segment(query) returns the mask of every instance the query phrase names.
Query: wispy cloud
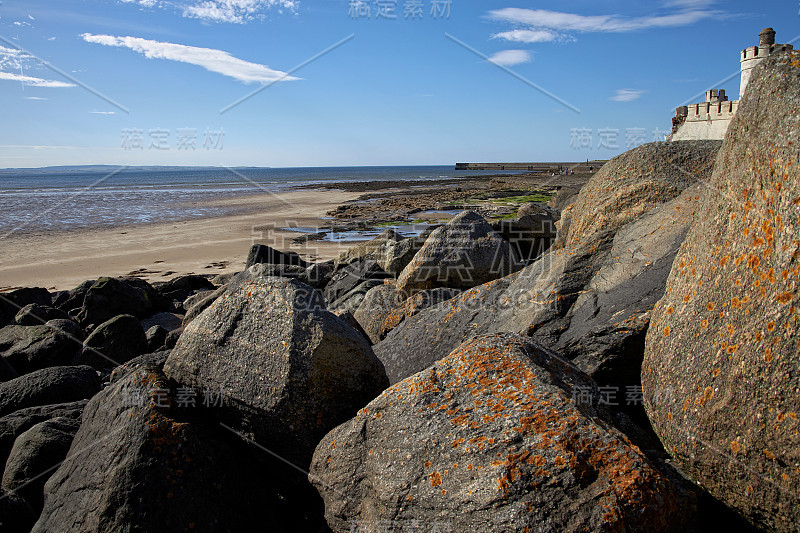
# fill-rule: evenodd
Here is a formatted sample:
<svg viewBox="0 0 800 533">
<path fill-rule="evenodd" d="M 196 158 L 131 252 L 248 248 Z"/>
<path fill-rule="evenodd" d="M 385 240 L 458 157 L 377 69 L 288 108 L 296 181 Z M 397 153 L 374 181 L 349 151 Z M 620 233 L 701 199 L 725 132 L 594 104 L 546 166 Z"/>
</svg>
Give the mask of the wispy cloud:
<svg viewBox="0 0 800 533">
<path fill-rule="evenodd" d="M 36 77 L 13 73 L 0 71 L 0 80 L 4 80 L 22 82 L 23 84 L 37 87 L 56 88 L 62 88 L 75 87 L 75 84 L 52 80 L 48 80 Z"/>
<path fill-rule="evenodd" d="M 47 98 L 40 97 L 34 96 L 25 96 L 24 99 L 31 100 L 47 100 Z"/>
<path fill-rule="evenodd" d="M 128 48 L 151 59 L 164 59 L 196 65 L 217 73 L 228 76 L 245 83 L 266 83 L 278 81 L 287 81 L 300 79 L 288 75 L 281 71 L 271 69 L 267 66 L 239 59 L 224 51 L 215 49 L 197 47 L 127 36 L 122 38 L 108 35 L 96 35 L 85 33 L 80 36 L 87 42 L 108 46 Z"/>
<path fill-rule="evenodd" d="M 201 19 L 207 21 L 233 23 L 245 23 L 262 17 L 265 11 L 275 9 L 281 13 L 285 11 L 296 12 L 299 3 L 294 0 L 205 0 L 192 4 L 183 6 L 183 13 L 185 17 Z"/>
<path fill-rule="evenodd" d="M 639 99 L 645 91 L 644 90 L 624 89 L 618 89 L 615 95 L 609 98 L 610 100 L 620 102 L 630 102 Z"/>
<path fill-rule="evenodd" d="M 498 38 L 514 42 L 531 43 L 548 42 L 558 40 L 561 36 L 557 33 L 549 30 L 541 29 L 518 29 L 509 31 L 501 32 L 492 35 L 492 38 Z"/>
<path fill-rule="evenodd" d="M 511 8 L 489 11 L 489 19 L 527 26 L 529 28 L 497 33 L 493 37 L 522 42 L 543 42 L 555 40 L 559 36 L 558 32 L 568 31 L 579 32 L 598 32 L 617 33 L 659 28 L 686 26 L 718 15 L 717 11 L 702 9 L 684 9 L 675 13 L 642 17 L 626 17 L 618 15 L 604 15 L 590 16 L 537 9 Z M 710 4 L 697 0 L 677 0 L 676 5 L 686 8 Z M 522 39 L 536 39 L 528 41 Z"/>
<path fill-rule="evenodd" d="M 505 50 L 495 53 L 487 60 L 498 65 L 511 66 L 529 62 L 531 59 L 531 55 L 528 51 L 522 50 Z"/>
<path fill-rule="evenodd" d="M 110 115 L 112 115 L 117 114 L 113 111 L 101 111 L 93 110 L 88 112 L 91 114 Z"/>
</svg>

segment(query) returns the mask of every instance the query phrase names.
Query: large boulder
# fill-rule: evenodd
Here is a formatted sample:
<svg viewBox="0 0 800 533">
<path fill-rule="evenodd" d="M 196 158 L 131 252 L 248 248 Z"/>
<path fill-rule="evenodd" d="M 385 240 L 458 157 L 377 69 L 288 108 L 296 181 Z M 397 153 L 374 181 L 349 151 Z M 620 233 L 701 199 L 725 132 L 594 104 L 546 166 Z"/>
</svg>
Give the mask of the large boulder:
<svg viewBox="0 0 800 533">
<path fill-rule="evenodd" d="M 629 440 L 602 420 L 597 386 L 572 364 L 516 335 L 494 335 L 471 339 L 431 367 L 396 384 L 326 436 L 315 451 L 309 477 L 325 500 L 326 518 L 333 531 L 347 531 L 356 524 L 365 530 L 378 530 L 381 523 L 424 524 L 429 530 L 469 531 L 681 531 L 692 521 L 695 503 L 658 472 Z"/>
<path fill-rule="evenodd" d="M 486 220 L 476 213 L 469 211 L 465 211 L 455 217 L 445 225 L 433 231 L 409 264 L 404 268 L 397 281 L 397 289 L 410 295 L 417 291 L 440 287 L 467 289 L 510 274 L 521 267 L 515 253 L 508 242 L 495 232 Z"/>
<path fill-rule="evenodd" d="M 38 423 L 57 417 L 63 417 L 75 420 L 80 420 L 82 412 L 88 400 L 80 400 L 72 402 L 24 408 L 7 415 L 0 417 L 0 465 L 4 465 L 17 437 Z"/>
<path fill-rule="evenodd" d="M 198 316 L 207 308 L 213 304 L 216 299 L 226 291 L 228 287 L 224 286 L 213 291 L 201 293 L 203 296 L 190 307 L 186 309 L 186 313 L 182 321 L 184 327 Z"/>
<path fill-rule="evenodd" d="M 123 314 L 129 314 L 142 319 L 160 310 L 166 309 L 168 302 L 144 280 L 132 277 L 122 278 L 112 278 L 104 277 L 97 280 L 86 290 L 80 311 L 77 317 L 80 323 L 85 326 L 91 324 L 98 325 L 116 316 Z"/>
<path fill-rule="evenodd" d="M 354 314 L 354 317 L 363 328 L 373 343 L 377 343 L 384 339 L 389 332 L 403 321 L 429 307 L 456 296 L 460 292 L 455 289 L 440 288 L 419 292 L 408 298 L 402 293 L 397 291 L 393 284 L 385 284 L 374 288 L 367 292 L 362 303 Z"/>
<path fill-rule="evenodd" d="M 169 377 L 184 385 L 222 392 L 226 404 L 220 414 L 224 423 L 253 436 L 257 442 L 302 465 L 307 465 L 316 444 L 326 432 L 348 418 L 382 391 L 388 384 L 383 367 L 374 355 L 367 341 L 349 325 L 326 310 L 319 294 L 308 285 L 282 278 L 265 278 L 230 287 L 214 304 L 188 325 L 166 362 L 164 370 Z"/>
<path fill-rule="evenodd" d="M 41 510 L 43 503 L 43 488 L 54 468 L 65 458 L 80 424 L 78 419 L 63 417 L 56 417 L 36 424 L 17 438 L 7 460 L 2 478 L 2 488 L 9 490 L 14 490 L 21 496 L 37 511 Z"/>
<path fill-rule="evenodd" d="M 52 300 L 52 305 L 68 313 L 73 311 L 78 312 L 83 304 L 85 296 L 88 291 L 94 284 L 98 280 L 86 280 L 76 287 L 68 291 L 61 291 L 55 294 Z"/>
<path fill-rule="evenodd" d="M 300 513 L 287 512 L 285 501 L 292 496 L 285 491 L 287 473 L 275 467 L 265 468 L 260 456 L 250 451 L 235 434 L 215 424 L 203 425 L 206 409 L 199 405 L 181 407 L 180 391 L 169 382 L 157 367 L 143 365 L 107 388 L 90 401 L 66 459 L 46 483 L 44 509 L 33 531 L 44 532 L 67 530 L 77 532 L 184 531 L 254 531 L 268 526 L 281 532 L 295 526 L 298 531 L 310 530 Z"/>
<path fill-rule="evenodd" d="M 392 229 L 386 229 L 382 233 L 370 240 L 352 246 L 348 249 L 340 253 L 335 261 L 334 266 L 337 269 L 357 261 L 374 260 L 382 265 L 387 250 L 391 248 L 398 242 L 404 239 L 402 236 Z"/>
<path fill-rule="evenodd" d="M 35 303 L 24 306 L 16 315 L 14 321 L 18 325 L 27 326 L 42 325 L 51 320 L 62 319 L 71 320 L 71 317 L 65 312 L 57 308 L 52 307 Z"/>
<path fill-rule="evenodd" d="M 720 500 L 764 530 L 795 531 L 800 520 L 800 448 L 798 410 L 800 403 L 800 374 L 798 368 L 799 319 L 797 311 L 800 246 L 800 176 L 797 163 L 800 158 L 800 51 L 772 55 L 757 66 L 731 125 L 695 221 L 672 266 L 666 292 L 653 313 L 642 371 L 645 406 L 653 426 L 675 463 Z"/>
<path fill-rule="evenodd" d="M 0 488 L 0 528 L 5 533 L 28 533 L 35 522 L 36 517 L 30 505 L 20 496 L 14 492 Z"/>
<path fill-rule="evenodd" d="M 674 198 L 672 189 L 664 195 L 662 204 L 654 207 L 625 225 L 596 232 L 588 242 L 577 241 L 564 247 L 551 250 L 520 272 L 474 288 L 405 320 L 372 348 L 385 365 L 390 381 L 395 382 L 423 369 L 446 355 L 466 339 L 477 334 L 507 332 L 524 334 L 570 359 L 602 385 L 628 386 L 637 384 L 650 311 L 663 293 L 667 275 L 678 247 L 688 229 L 699 200 L 701 183 L 696 183 Z M 714 156 L 707 142 L 685 142 L 680 150 L 680 160 L 688 161 L 692 169 L 709 169 Z M 636 159 L 649 157 L 653 148 L 637 149 L 617 157 L 628 161 L 631 167 L 646 166 L 644 162 L 633 164 Z M 638 177 L 648 183 L 662 181 L 660 170 Z M 607 206 L 607 211 L 630 209 L 632 199 L 626 198 L 622 204 Z M 653 196 L 644 196 L 643 201 L 649 205 L 656 201 Z M 606 181 L 603 170 L 592 177 Z M 620 178 L 624 184 L 631 178 L 625 173 Z M 708 174 L 699 174 L 701 182 Z"/>
<path fill-rule="evenodd" d="M 334 301 L 327 304 L 328 308 L 332 311 L 336 311 L 340 310 L 350 312 L 351 314 L 356 312 L 363 302 L 367 293 L 374 288 L 384 285 L 386 280 L 382 279 L 369 279 L 359 284 L 353 289 L 342 295 Z"/>
<path fill-rule="evenodd" d="M 112 368 L 148 351 L 148 344 L 146 336 L 138 319 L 131 315 L 119 315 L 101 324 L 84 341 L 79 363 L 100 369 L 105 368 Z"/>
<path fill-rule="evenodd" d="M 306 262 L 295 252 L 282 252 L 263 244 L 253 244 L 249 251 L 246 263 L 246 268 L 249 268 L 256 264 L 264 263 L 265 264 L 274 264 L 293 265 L 300 266 L 304 268 L 308 266 Z"/>
<path fill-rule="evenodd" d="M 80 350 L 80 340 L 58 328 L 46 325 L 23 326 L 17 325 L 11 325 L 0 329 L 0 354 L 4 360 L 10 364 L 18 374 L 22 374 L 51 366 L 65 365 L 70 364 L 73 358 Z"/>
<path fill-rule="evenodd" d="M 0 384 L 0 417 L 24 408 L 69 402 L 90 398 L 100 390 L 100 382 L 95 370 L 87 366 L 62 366 L 41 369 Z"/>
<path fill-rule="evenodd" d="M 334 302 L 368 280 L 383 280 L 391 277 L 391 275 L 385 272 L 378 264 L 375 260 L 369 259 L 367 260 L 357 260 L 340 269 L 334 273 L 324 290 L 325 301 L 330 304 Z"/>
<path fill-rule="evenodd" d="M 0 294 L 0 327 L 9 323 L 21 309 L 30 304 L 36 304 L 44 306 L 50 306 L 52 302 L 51 294 L 46 289 L 37 287 L 35 288 L 21 288 Z"/>
<path fill-rule="evenodd" d="M 210 282 L 207 277 L 198 275 L 183 275 L 172 279 L 168 282 L 154 283 L 153 288 L 169 301 L 177 301 L 181 302 L 191 295 L 198 291 L 216 290 L 216 286 Z"/>
<path fill-rule="evenodd" d="M 501 219 L 492 223 L 492 228 L 510 243 L 517 256 L 524 264 L 528 264 L 544 253 L 551 245 L 556 236 L 555 219 L 551 211 L 532 204 L 528 204 L 519 210 L 522 215 L 517 218 Z"/>
</svg>

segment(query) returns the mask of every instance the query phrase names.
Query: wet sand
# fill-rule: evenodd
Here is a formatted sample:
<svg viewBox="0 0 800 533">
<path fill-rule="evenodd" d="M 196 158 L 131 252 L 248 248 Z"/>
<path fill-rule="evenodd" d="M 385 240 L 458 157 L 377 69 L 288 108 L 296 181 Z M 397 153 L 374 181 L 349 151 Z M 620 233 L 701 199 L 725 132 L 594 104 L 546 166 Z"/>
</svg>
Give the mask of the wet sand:
<svg viewBox="0 0 800 533">
<path fill-rule="evenodd" d="M 267 244 L 279 249 L 296 251 L 307 259 L 330 259 L 353 244 L 312 241 L 298 246 L 290 241 L 301 233 L 280 231 L 282 227 L 317 227 L 326 223 L 325 213 L 343 203 L 356 198 L 364 192 L 332 190 L 297 190 L 279 193 L 227 199 L 215 205 L 235 205 L 248 208 L 246 214 L 189 221 L 38 234 L 12 234 L 0 239 L 0 290 L 14 287 L 37 286 L 55 290 L 71 289 L 85 280 L 105 276 L 121 276 L 133 273 L 151 282 L 164 281 L 181 274 L 217 274 L 240 271 L 244 268 L 249 247 L 255 242 Z"/>
</svg>

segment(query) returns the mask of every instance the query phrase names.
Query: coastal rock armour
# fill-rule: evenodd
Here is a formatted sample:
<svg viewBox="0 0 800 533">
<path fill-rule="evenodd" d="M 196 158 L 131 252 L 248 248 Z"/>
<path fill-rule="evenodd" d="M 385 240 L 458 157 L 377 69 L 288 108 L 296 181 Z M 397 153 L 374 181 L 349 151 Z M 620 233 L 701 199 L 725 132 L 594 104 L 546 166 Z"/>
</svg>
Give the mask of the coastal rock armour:
<svg viewBox="0 0 800 533">
<path fill-rule="evenodd" d="M 175 390 L 158 368 L 144 365 L 105 389 L 89 402 L 67 458 L 46 483 L 44 508 L 33 532 L 63 531 L 66 523 L 71 532 L 194 531 L 234 532 L 255 530 L 269 524 L 277 530 L 288 527 L 287 518 L 299 519 L 300 515 L 288 515 L 281 509 L 280 496 L 274 487 L 280 484 L 280 478 L 262 469 L 235 435 L 214 424 L 208 426 L 196 421 L 187 421 L 177 415 Z M 148 390 L 171 391 L 168 397 L 159 400 L 163 408 L 152 406 Z M 145 391 L 145 401 L 139 404 L 129 398 L 138 391 Z"/>
<path fill-rule="evenodd" d="M 326 432 L 348 418 L 380 393 L 388 384 L 384 369 L 361 334 L 326 309 L 317 291 L 299 281 L 280 278 L 262 278 L 231 287 L 196 319 L 189 324 L 167 360 L 164 371 L 170 378 L 183 385 L 222 392 L 226 403 L 220 414 L 224 423 L 253 437 L 255 441 L 301 466 L 307 465 L 316 445 Z"/>
<path fill-rule="evenodd" d="M 495 232 L 484 218 L 472 211 L 464 211 L 439 228 L 434 230 L 408 265 L 404 268 L 397 281 L 397 290 L 406 293 L 408 297 L 419 291 L 440 287 L 467 289 L 510 274 L 521 267 L 516 255 L 508 242 Z"/>
<path fill-rule="evenodd" d="M 87 366 L 59 366 L 38 370 L 0 384 L 0 416 L 4 416 L 24 408 L 76 401 L 90 398 L 100 390 L 100 382 L 95 370 Z"/>
<path fill-rule="evenodd" d="M 282 252 L 263 244 L 253 244 L 249 251 L 246 263 L 246 269 L 256 264 L 270 264 L 295 265 L 305 268 L 309 265 L 295 252 Z"/>
<path fill-rule="evenodd" d="M 645 406 L 653 426 L 674 462 L 713 495 L 764 530 L 795 531 L 800 520 L 800 499 L 796 490 L 800 483 L 800 423 L 797 417 L 800 394 L 798 363 L 799 320 L 797 311 L 800 246 L 800 217 L 798 193 L 800 186 L 800 51 L 771 55 L 755 68 L 747 91 L 729 127 L 714 173 L 706 189 L 698 214 L 672 266 L 665 295 L 654 310 L 646 344 L 642 375 Z"/>
<path fill-rule="evenodd" d="M 382 280 L 392 277 L 382 269 L 374 259 L 367 259 L 365 260 L 357 260 L 343 267 L 334 273 L 324 290 L 325 301 L 329 304 L 336 302 L 337 300 L 368 280 Z"/>
<path fill-rule="evenodd" d="M 333 531 L 347 531 L 356 526 L 373 531 L 382 523 L 411 524 L 416 520 L 430 530 L 437 526 L 445 531 L 685 531 L 695 512 L 694 500 L 681 498 L 672 483 L 660 474 L 628 439 L 603 421 L 597 408 L 597 386 L 573 365 L 522 337 L 505 334 L 479 337 L 466 342 L 436 364 L 390 387 L 349 421 L 329 432 L 316 449 L 309 477 L 325 500 L 326 518 Z M 574 386 L 587 391 L 589 402 L 577 403 L 573 396 Z"/>
<path fill-rule="evenodd" d="M 165 310 L 169 303 L 147 282 L 138 278 L 131 277 L 121 278 L 113 278 L 103 277 L 94 282 L 86 291 L 77 317 L 80 323 L 84 327 L 91 324 L 98 325 L 116 316 L 123 314 L 129 314 L 141 318 L 145 318 L 160 310 Z"/>
<path fill-rule="evenodd" d="M 51 366 L 66 365 L 70 364 L 73 358 L 81 349 L 80 341 L 71 335 L 57 328 L 42 324 L 30 326 L 12 325 L 0 329 L 0 355 L 19 375 Z"/>
<path fill-rule="evenodd" d="M 700 196 L 699 184 L 618 230 L 598 233 L 590 243 L 577 244 L 549 252 L 518 273 L 474 288 L 404 320 L 373 348 L 393 384 L 425 368 L 474 335 L 501 332 L 522 333 L 573 361 L 602 385 L 630 386 L 638 384 L 644 337 L 649 323 L 649 312 L 662 295 L 672 260 L 690 224 Z"/>
<path fill-rule="evenodd" d="M 99 325 L 84 342 L 82 351 L 78 363 L 91 366 L 99 369 L 108 368 L 113 368 L 128 361 L 133 358 L 146 352 L 148 347 L 147 339 L 138 319 L 131 315 L 119 315 Z"/>
<path fill-rule="evenodd" d="M 80 426 L 80 420 L 64 417 L 56 417 L 36 424 L 17 438 L 7 460 L 2 478 L 2 488 L 15 491 L 22 497 L 38 512 L 43 507 L 43 488 L 53 468 L 65 459 L 75 434 Z"/>
<path fill-rule="evenodd" d="M 21 309 L 30 304 L 36 304 L 44 306 L 50 306 L 52 302 L 51 294 L 44 288 L 34 287 L 36 288 L 21 288 L 2 294 L 2 298 L 0 298 L 0 327 L 9 323 Z"/>
</svg>

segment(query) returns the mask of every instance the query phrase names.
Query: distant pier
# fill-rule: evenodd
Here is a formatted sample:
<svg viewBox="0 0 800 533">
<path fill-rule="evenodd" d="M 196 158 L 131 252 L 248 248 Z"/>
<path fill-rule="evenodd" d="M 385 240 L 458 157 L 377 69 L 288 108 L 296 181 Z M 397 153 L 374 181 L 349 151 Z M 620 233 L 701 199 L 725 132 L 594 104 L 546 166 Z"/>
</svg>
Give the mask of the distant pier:
<svg viewBox="0 0 800 533">
<path fill-rule="evenodd" d="M 520 170 L 541 173 L 560 173 L 564 171 L 573 171 L 577 173 L 583 173 L 598 170 L 607 160 L 590 160 L 592 161 L 572 162 L 530 162 L 526 163 L 522 162 L 510 163 L 456 163 L 455 170 L 491 170 L 495 171 L 510 170 Z"/>
</svg>

